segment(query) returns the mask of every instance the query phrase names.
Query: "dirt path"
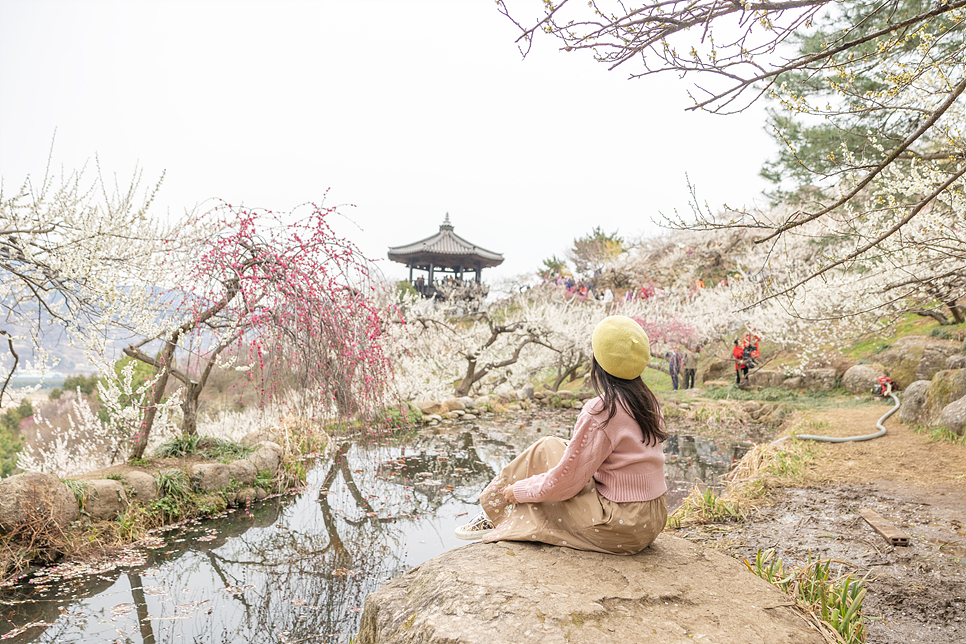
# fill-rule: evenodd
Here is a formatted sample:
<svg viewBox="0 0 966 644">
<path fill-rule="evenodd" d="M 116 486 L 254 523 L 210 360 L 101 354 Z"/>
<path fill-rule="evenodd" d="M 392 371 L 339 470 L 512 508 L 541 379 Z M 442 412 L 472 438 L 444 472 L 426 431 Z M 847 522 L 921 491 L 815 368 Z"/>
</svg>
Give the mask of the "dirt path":
<svg viewBox="0 0 966 644">
<path fill-rule="evenodd" d="M 753 558 L 758 549 L 774 548 L 787 563 L 803 560 L 809 555 L 833 559 L 870 576 L 863 613 L 872 620 L 868 626 L 868 643 L 877 644 L 936 643 L 966 642 L 966 445 L 932 441 L 894 419 L 888 420 L 886 436 L 871 441 L 839 444 L 815 443 L 815 462 L 794 486 L 774 491 L 771 504 L 756 510 L 744 524 L 703 526 L 682 531 L 686 537 L 720 547 L 740 557 Z M 863 435 L 872 432 L 876 420 L 889 406 L 871 405 L 811 412 L 805 432 L 833 436 Z M 892 547 L 856 514 L 862 508 L 873 509 L 911 537 L 910 547 Z"/>
</svg>

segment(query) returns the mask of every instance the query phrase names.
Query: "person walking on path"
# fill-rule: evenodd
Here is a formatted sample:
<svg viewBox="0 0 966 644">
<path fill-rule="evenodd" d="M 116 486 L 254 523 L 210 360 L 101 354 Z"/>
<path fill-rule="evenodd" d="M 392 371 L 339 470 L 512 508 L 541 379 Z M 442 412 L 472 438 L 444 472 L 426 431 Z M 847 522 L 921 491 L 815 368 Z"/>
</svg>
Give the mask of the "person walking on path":
<svg viewBox="0 0 966 644">
<path fill-rule="evenodd" d="M 679 384 L 679 376 L 681 372 L 682 360 L 682 355 L 675 349 L 673 349 L 665 355 L 668 361 L 669 371 L 672 383 L 672 390 L 678 390 Z"/>
<path fill-rule="evenodd" d="M 658 400 L 640 377 L 650 359 L 649 340 L 641 327 L 629 317 L 611 316 L 599 323 L 592 334 L 591 380 L 598 396 L 586 402 L 575 424 L 571 441 L 549 436 L 541 439 L 515 458 L 483 491 L 479 497 L 483 510 L 471 522 L 456 529 L 456 537 L 467 540 L 539 542 L 582 550 L 622 555 L 634 554 L 649 546 L 664 529 L 667 513 L 664 456 L 661 443 L 668 437 Z"/>
<path fill-rule="evenodd" d="M 685 348 L 682 355 L 682 367 L 684 375 L 684 380 L 683 389 L 689 389 L 694 388 L 697 362 L 696 356 L 690 348 Z"/>
</svg>

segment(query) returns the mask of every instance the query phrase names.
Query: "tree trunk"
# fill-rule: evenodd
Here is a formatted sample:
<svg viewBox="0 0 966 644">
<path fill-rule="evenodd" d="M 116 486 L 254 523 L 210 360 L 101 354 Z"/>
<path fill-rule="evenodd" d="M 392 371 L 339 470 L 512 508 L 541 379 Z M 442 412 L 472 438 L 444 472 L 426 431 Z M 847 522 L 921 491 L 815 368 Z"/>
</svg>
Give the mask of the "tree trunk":
<svg viewBox="0 0 966 644">
<path fill-rule="evenodd" d="M 964 312 L 963 307 L 958 304 L 958 300 L 954 300 L 947 303 L 947 307 L 948 307 L 953 318 L 956 324 L 960 324 L 966 321 L 966 316 L 964 316 Z"/>
<path fill-rule="evenodd" d="M 942 312 L 932 309 L 920 309 L 912 311 L 912 313 L 925 317 L 930 317 L 936 320 L 939 324 L 944 326 L 950 324 L 949 320 Z"/>
<path fill-rule="evenodd" d="M 186 386 L 182 408 L 183 415 L 182 430 L 185 435 L 195 435 L 197 432 L 197 417 L 199 405 L 199 399 L 203 386 L 196 382 L 191 382 Z"/>
<path fill-rule="evenodd" d="M 171 367 L 173 366 L 173 358 L 177 340 L 167 342 L 158 360 L 164 367 L 159 378 L 154 386 L 151 404 L 145 412 L 142 430 L 136 437 L 134 448 L 131 454 L 130 459 L 143 459 L 149 437 L 157 412 L 157 407 L 163 398 Z"/>
<path fill-rule="evenodd" d="M 466 374 L 456 389 L 456 397 L 462 397 L 467 396 L 472 385 L 475 381 L 474 379 L 477 361 L 476 356 L 472 354 L 466 358 L 468 362 Z"/>
<path fill-rule="evenodd" d="M 559 387 L 568 377 L 575 376 L 580 364 L 573 364 L 566 371 L 560 372 L 558 370 L 558 375 L 551 389 L 555 392 L 559 389 Z M 571 380 L 576 379 L 572 377 Z"/>
</svg>

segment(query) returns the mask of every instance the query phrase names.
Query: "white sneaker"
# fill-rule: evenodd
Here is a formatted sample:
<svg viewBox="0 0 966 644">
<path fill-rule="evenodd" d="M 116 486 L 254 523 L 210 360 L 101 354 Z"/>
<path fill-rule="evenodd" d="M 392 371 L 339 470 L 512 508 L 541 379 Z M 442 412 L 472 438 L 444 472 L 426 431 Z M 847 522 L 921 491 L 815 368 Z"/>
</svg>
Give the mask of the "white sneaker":
<svg viewBox="0 0 966 644">
<path fill-rule="evenodd" d="M 495 525 L 488 518 L 482 511 L 477 515 L 468 523 L 455 529 L 455 535 L 458 539 L 465 540 L 479 540 L 490 534 L 495 529 Z"/>
</svg>

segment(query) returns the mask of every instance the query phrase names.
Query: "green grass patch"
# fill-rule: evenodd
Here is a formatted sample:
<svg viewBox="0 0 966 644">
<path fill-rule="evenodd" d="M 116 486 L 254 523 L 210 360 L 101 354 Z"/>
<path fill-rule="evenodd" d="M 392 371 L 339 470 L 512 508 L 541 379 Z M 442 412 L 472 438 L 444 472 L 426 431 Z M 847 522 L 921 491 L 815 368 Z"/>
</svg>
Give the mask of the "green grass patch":
<svg viewBox="0 0 966 644">
<path fill-rule="evenodd" d="M 914 431 L 919 434 L 926 435 L 930 441 L 966 445 L 966 434 L 962 435 L 957 434 L 953 431 L 943 425 L 935 427 L 931 427 L 923 425 L 914 425 Z"/>
<path fill-rule="evenodd" d="M 176 458 L 194 454 L 213 460 L 226 463 L 244 458 L 255 451 L 254 447 L 242 445 L 225 440 L 194 435 L 181 435 L 162 444 L 155 450 L 155 456 L 159 458 Z"/>
<path fill-rule="evenodd" d="M 782 449 L 774 453 L 765 466 L 765 471 L 770 474 L 786 478 L 796 478 L 804 475 L 808 466 L 814 459 L 815 450 L 813 442 L 795 441 L 790 449 Z"/>
<path fill-rule="evenodd" d="M 960 324 L 941 325 L 934 319 L 913 314 L 906 314 L 896 322 L 893 328 L 880 330 L 860 337 L 846 348 L 842 354 L 855 359 L 868 358 L 880 353 L 893 344 L 900 338 L 911 335 L 920 335 L 945 339 L 960 340 L 966 333 L 966 323 Z"/>
<path fill-rule="evenodd" d="M 655 369 L 647 368 L 642 375 L 641 378 L 654 393 L 668 393 L 673 392 L 671 379 L 670 375 L 661 371 Z M 679 379 L 679 386 L 683 386 L 683 373 Z"/>
<path fill-rule="evenodd" d="M 853 573 L 843 574 L 840 569 L 833 572 L 831 560 L 812 560 L 811 554 L 801 566 L 787 568 L 782 559 L 776 556 L 774 550 L 759 550 L 753 564 L 745 558 L 744 562 L 750 571 L 793 597 L 798 605 L 826 623 L 840 636 L 845 644 L 863 644 L 866 640 L 865 618 L 861 614 L 862 603 L 866 594 L 865 579 L 854 579 Z"/>
<path fill-rule="evenodd" d="M 742 521 L 746 515 L 737 501 L 726 501 L 709 489 L 701 490 L 695 487 L 681 505 L 667 519 L 668 528 L 676 529 L 686 524 L 720 523 L 730 521 Z"/>
<path fill-rule="evenodd" d="M 174 498 L 183 500 L 188 498 L 191 494 L 191 486 L 189 478 L 185 472 L 178 470 L 171 469 L 158 472 L 155 476 L 155 480 L 157 484 L 159 493 L 161 496 Z"/>
</svg>

